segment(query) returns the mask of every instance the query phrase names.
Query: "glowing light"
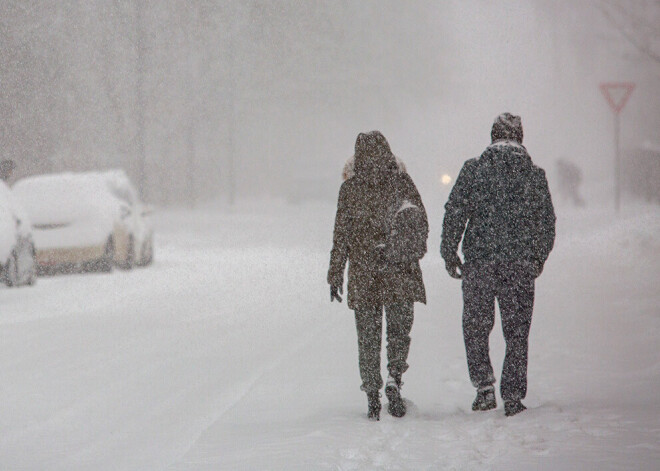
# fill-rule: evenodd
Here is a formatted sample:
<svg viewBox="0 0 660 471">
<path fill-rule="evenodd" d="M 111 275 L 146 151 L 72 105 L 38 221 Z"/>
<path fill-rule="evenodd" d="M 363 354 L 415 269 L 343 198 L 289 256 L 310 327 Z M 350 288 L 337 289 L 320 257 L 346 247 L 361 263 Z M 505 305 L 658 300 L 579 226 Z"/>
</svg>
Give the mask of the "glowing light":
<svg viewBox="0 0 660 471">
<path fill-rule="evenodd" d="M 441 181 L 443 185 L 448 185 L 450 184 L 452 180 L 451 176 L 447 174 L 443 174 L 441 178 Z"/>
</svg>

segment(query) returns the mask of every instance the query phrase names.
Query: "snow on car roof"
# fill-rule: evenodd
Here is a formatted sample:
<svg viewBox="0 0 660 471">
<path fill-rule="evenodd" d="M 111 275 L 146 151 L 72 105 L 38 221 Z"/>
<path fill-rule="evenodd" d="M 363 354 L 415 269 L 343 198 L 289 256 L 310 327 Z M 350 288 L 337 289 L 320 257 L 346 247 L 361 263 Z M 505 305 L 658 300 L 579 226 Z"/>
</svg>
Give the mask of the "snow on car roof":
<svg viewBox="0 0 660 471">
<path fill-rule="evenodd" d="M 67 223 L 91 217 L 106 217 L 112 220 L 119 209 L 119 202 L 112 192 L 112 187 L 128 185 L 128 178 L 122 170 L 114 170 L 103 172 L 85 172 L 75 173 L 71 172 L 27 177 L 17 182 L 14 186 L 14 193 L 25 207 L 34 224 L 44 224 Z"/>
</svg>

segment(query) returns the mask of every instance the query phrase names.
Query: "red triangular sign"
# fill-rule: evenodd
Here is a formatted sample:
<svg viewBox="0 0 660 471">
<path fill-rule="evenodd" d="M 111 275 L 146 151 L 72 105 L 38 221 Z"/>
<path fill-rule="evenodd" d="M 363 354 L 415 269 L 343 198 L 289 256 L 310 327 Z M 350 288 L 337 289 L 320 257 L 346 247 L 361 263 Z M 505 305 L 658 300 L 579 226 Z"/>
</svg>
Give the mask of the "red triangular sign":
<svg viewBox="0 0 660 471">
<path fill-rule="evenodd" d="M 606 83 L 601 83 L 600 86 L 601 91 L 610 105 L 615 114 L 618 114 L 624 107 L 632 93 L 635 87 L 635 84 L 631 82 L 610 82 Z"/>
</svg>

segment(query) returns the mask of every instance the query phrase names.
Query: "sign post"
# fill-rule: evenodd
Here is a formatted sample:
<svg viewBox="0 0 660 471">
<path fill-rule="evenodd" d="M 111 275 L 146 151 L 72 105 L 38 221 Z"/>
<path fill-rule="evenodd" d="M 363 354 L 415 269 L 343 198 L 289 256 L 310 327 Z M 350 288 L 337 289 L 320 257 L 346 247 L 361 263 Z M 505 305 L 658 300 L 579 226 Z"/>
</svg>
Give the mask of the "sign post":
<svg viewBox="0 0 660 471">
<path fill-rule="evenodd" d="M 607 82 L 600 84 L 600 89 L 614 113 L 615 123 L 615 166 L 615 209 L 618 214 L 620 205 L 621 164 L 620 161 L 620 113 L 626 104 L 636 85 L 630 82 Z"/>
</svg>

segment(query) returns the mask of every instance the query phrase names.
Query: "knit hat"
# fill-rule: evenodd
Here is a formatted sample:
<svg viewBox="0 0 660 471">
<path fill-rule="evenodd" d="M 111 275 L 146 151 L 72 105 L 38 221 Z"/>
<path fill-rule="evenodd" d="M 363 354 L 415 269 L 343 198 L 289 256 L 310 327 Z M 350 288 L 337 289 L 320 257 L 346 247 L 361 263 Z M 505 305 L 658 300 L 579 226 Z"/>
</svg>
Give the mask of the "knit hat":
<svg viewBox="0 0 660 471">
<path fill-rule="evenodd" d="M 492 143 L 501 140 L 512 140 L 522 144 L 523 138 L 523 131 L 520 116 L 513 115 L 508 112 L 499 115 L 495 120 L 492 127 L 491 135 Z"/>
</svg>

